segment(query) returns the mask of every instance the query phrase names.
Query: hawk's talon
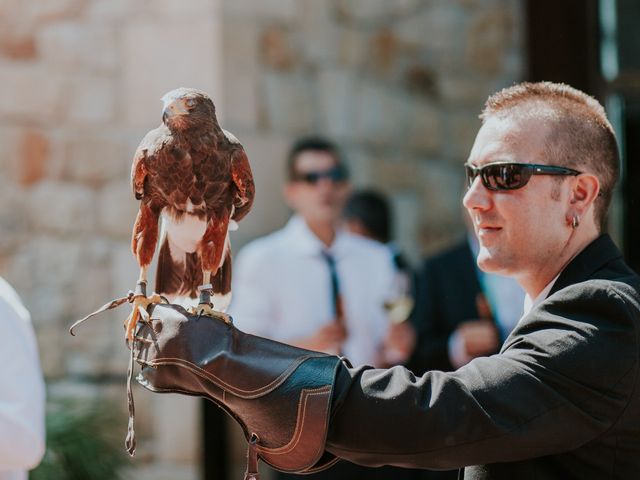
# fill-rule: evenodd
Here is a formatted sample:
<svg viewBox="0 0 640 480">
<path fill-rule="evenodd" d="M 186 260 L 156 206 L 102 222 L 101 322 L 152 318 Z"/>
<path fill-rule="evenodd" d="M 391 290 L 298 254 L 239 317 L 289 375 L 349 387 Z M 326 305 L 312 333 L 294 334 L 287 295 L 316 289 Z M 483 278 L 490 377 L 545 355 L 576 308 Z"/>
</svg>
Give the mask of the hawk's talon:
<svg viewBox="0 0 640 480">
<path fill-rule="evenodd" d="M 218 319 L 231 326 L 232 322 L 231 316 L 223 312 L 218 311 L 214 309 L 212 303 L 200 303 L 195 309 L 194 314 L 200 316 L 204 315 Z"/>
<path fill-rule="evenodd" d="M 138 322 L 149 323 L 148 307 L 153 304 L 158 304 L 163 302 L 162 298 L 159 295 L 155 294 L 148 297 L 139 293 L 134 293 L 129 300 L 132 305 L 132 312 L 125 321 L 125 327 L 126 331 L 125 336 L 128 341 L 133 341 L 134 333 Z M 137 286 L 136 292 L 139 290 Z"/>
</svg>

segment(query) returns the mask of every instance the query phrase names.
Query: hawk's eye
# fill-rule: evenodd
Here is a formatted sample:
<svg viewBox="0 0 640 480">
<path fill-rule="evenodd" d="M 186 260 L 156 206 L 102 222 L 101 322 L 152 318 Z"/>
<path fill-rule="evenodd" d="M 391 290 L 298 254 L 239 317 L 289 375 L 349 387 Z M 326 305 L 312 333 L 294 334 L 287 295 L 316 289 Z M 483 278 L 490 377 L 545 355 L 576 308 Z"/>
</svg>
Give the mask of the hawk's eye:
<svg viewBox="0 0 640 480">
<path fill-rule="evenodd" d="M 193 108 L 196 104 L 196 100 L 192 98 L 187 98 L 185 101 L 186 106 L 190 108 Z"/>
</svg>

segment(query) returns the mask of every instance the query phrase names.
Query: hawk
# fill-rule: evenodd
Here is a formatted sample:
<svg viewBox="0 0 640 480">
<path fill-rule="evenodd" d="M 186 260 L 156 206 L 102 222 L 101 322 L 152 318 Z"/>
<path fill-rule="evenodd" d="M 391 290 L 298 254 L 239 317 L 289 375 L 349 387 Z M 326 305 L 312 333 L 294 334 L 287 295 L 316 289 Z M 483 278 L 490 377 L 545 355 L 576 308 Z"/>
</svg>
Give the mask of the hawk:
<svg viewBox="0 0 640 480">
<path fill-rule="evenodd" d="M 199 298 L 198 312 L 216 314 L 214 309 L 223 313 L 231 300 L 231 252 L 228 232 L 249 212 L 253 202 L 255 190 L 251 169 L 243 147 L 234 136 L 220 127 L 217 120 L 214 104 L 207 94 L 199 90 L 188 88 L 179 88 L 166 93 L 162 99 L 164 106 L 161 125 L 146 134 L 134 155 L 131 176 L 133 192 L 140 205 L 132 235 L 132 249 L 141 270 L 134 296 L 134 308 L 126 323 L 126 336 L 131 339 L 140 314 L 140 308 L 159 300 L 158 296 L 146 297 L 147 271 L 155 252 L 161 223 L 160 244 L 155 291 L 173 301 L 180 297 Z"/>
</svg>

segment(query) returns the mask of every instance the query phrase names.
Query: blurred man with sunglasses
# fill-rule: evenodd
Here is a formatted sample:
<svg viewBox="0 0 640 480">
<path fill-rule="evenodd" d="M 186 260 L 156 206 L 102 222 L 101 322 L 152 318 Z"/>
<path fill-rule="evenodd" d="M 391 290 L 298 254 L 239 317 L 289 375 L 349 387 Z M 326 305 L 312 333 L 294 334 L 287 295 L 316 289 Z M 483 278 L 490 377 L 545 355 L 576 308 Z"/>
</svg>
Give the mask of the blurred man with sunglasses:
<svg viewBox="0 0 640 480">
<path fill-rule="evenodd" d="M 325 452 L 363 465 L 397 465 L 436 469 L 464 468 L 464 479 L 637 479 L 640 466 L 640 279 L 626 264 L 605 229 L 607 212 L 618 173 L 618 151 L 614 132 L 600 103 L 568 85 L 542 83 L 514 85 L 490 97 L 481 116 L 482 124 L 467 162 L 468 190 L 462 202 L 471 216 L 479 241 L 478 264 L 483 270 L 515 277 L 527 293 L 524 314 L 496 356 L 477 358 L 454 372 L 431 371 L 418 378 L 401 366 L 381 371 L 369 367 L 349 368 L 334 357 L 337 373 L 327 379 L 332 391 Z M 310 385 L 310 380 L 270 392 L 271 397 L 294 398 Z M 243 411 L 266 411 L 264 400 L 256 399 L 253 404 L 243 404 Z M 285 428 L 275 414 L 264 430 Z M 324 418 L 321 411 L 305 411 L 305 418 Z M 318 368 L 304 378 L 320 378 L 323 372 Z M 292 358 L 302 358 L 304 352 L 288 353 Z"/>
</svg>

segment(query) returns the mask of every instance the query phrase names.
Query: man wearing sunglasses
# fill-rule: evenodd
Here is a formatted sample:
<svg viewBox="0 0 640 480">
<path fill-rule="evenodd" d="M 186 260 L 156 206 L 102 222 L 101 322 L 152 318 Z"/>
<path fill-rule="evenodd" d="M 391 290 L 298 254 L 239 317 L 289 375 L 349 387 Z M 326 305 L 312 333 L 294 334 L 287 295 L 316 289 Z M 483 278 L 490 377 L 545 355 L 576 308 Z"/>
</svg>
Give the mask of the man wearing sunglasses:
<svg viewBox="0 0 640 480">
<path fill-rule="evenodd" d="M 640 470 L 640 301 L 638 277 L 624 264 L 621 255 L 604 231 L 606 215 L 618 172 L 618 153 L 614 132 L 601 106 L 593 99 L 565 85 L 541 83 L 517 85 L 490 97 L 481 116 L 482 124 L 465 167 L 469 188 L 462 202 L 472 218 L 480 245 L 477 261 L 481 269 L 514 277 L 526 291 L 525 314 L 496 356 L 476 359 L 453 373 L 429 372 L 417 380 L 407 371 L 341 370 L 337 377 L 333 419 L 326 449 L 339 456 L 363 463 L 391 463 L 436 468 L 466 467 L 464 479 L 537 479 L 634 478 Z"/>
<path fill-rule="evenodd" d="M 369 367 L 349 368 L 333 356 L 337 374 L 328 374 L 318 367 L 300 377 L 269 394 L 285 399 L 308 391 L 312 378 L 331 387 L 330 415 L 324 416 L 322 409 L 305 410 L 304 418 L 327 418 L 326 437 L 319 435 L 325 453 L 366 465 L 396 465 L 435 469 L 464 468 L 464 479 L 637 479 L 640 466 L 640 279 L 627 265 L 605 230 L 606 216 L 618 172 L 618 152 L 614 132 L 600 103 L 567 85 L 524 82 L 490 96 L 481 115 L 482 123 L 466 165 L 469 188 L 462 202 L 471 216 L 480 244 L 477 262 L 482 270 L 514 276 L 527 293 L 524 314 L 496 356 L 475 359 L 454 372 L 431 371 L 418 378 L 401 366 L 381 371 Z M 256 429 L 254 450 L 266 455 L 268 446 L 260 434 L 285 428 L 281 418 L 273 414 L 269 424 Z M 236 410 L 242 415 L 267 413 L 265 399 L 256 399 Z M 326 455 L 314 457 L 320 465 L 330 461 Z M 304 358 L 302 351 L 289 354 L 293 360 Z M 309 425 L 303 420 L 295 424 L 296 431 Z"/>
</svg>

